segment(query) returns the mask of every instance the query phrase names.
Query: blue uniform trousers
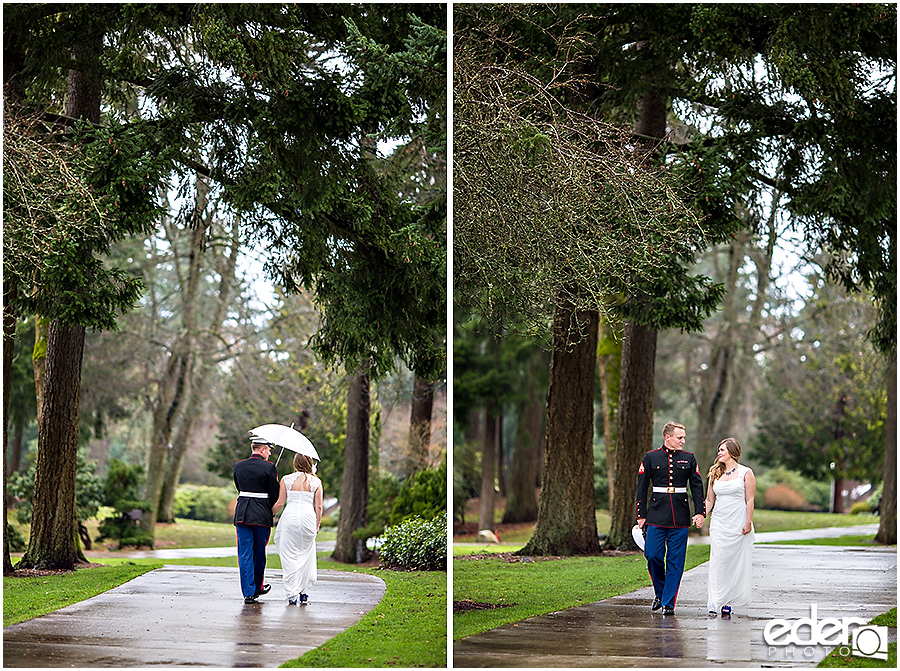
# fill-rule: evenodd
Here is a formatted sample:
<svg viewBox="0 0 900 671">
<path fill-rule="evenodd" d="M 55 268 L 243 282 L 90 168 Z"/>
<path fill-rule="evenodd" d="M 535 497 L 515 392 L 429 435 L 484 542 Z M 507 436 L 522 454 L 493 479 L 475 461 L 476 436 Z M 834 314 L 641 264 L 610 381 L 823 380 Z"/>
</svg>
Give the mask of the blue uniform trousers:
<svg viewBox="0 0 900 671">
<path fill-rule="evenodd" d="M 648 568 L 656 596 L 661 598 L 662 605 L 674 607 L 684 567 L 689 527 L 683 527 L 671 528 L 648 525 L 645 546 L 645 555 L 648 561 Z"/>
<path fill-rule="evenodd" d="M 266 545 L 270 535 L 271 527 L 239 523 L 235 525 L 237 536 L 237 548 L 241 586 L 244 597 L 254 596 L 264 583 L 264 572 L 266 564 Z"/>
</svg>

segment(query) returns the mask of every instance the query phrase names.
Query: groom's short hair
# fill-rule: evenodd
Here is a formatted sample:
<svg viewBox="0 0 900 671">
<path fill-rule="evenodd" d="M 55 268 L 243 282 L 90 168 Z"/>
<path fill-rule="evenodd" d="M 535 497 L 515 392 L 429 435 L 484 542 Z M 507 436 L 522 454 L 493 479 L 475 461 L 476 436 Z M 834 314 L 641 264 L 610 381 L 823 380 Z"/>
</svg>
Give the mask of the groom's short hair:
<svg viewBox="0 0 900 671">
<path fill-rule="evenodd" d="M 674 434 L 675 429 L 680 429 L 685 430 L 685 426 L 681 424 L 672 422 L 668 422 L 663 428 L 663 436 L 670 436 Z"/>
</svg>

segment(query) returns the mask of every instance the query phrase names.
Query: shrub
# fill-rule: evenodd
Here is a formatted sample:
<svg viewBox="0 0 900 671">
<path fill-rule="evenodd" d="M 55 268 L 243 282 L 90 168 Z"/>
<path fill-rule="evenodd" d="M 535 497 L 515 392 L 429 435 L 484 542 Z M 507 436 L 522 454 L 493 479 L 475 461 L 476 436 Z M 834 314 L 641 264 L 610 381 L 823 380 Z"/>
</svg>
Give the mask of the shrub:
<svg viewBox="0 0 900 671">
<path fill-rule="evenodd" d="M 99 535 L 96 540 L 101 541 L 107 539 L 118 540 L 120 548 L 124 546 L 147 546 L 152 548 L 154 540 L 153 534 L 142 531 L 139 526 L 139 516 L 152 510 L 148 501 L 139 499 L 140 486 L 143 480 L 143 467 L 139 464 L 129 465 L 118 459 L 111 459 L 103 488 L 106 497 L 103 503 L 114 508 L 115 515 L 105 518 L 98 527 Z"/>
<path fill-rule="evenodd" d="M 26 540 L 18 528 L 8 523 L 7 528 L 9 547 L 10 552 L 25 552 L 27 548 L 27 544 Z"/>
<path fill-rule="evenodd" d="M 800 493 L 788 486 L 783 484 L 779 484 L 771 487 L 765 492 L 764 499 L 767 508 L 777 510 L 800 511 L 808 510 L 810 506 Z"/>
<path fill-rule="evenodd" d="M 768 489 L 777 485 L 783 485 L 792 490 L 808 503 L 807 509 L 827 510 L 830 503 L 831 488 L 829 482 L 819 482 L 804 477 L 798 473 L 782 467 L 775 467 L 757 476 L 757 493 L 756 502 L 759 507 L 767 507 L 765 496 Z M 776 490 L 775 498 L 779 496 Z"/>
<path fill-rule="evenodd" d="M 447 488 L 446 482 L 447 476 L 446 460 L 436 469 L 426 469 L 416 473 L 402 484 L 399 492 L 394 500 L 389 522 L 395 526 L 403 521 L 417 516 L 426 519 L 430 519 L 442 512 L 446 512 Z"/>
<path fill-rule="evenodd" d="M 230 505 L 235 498 L 234 488 L 227 488 L 198 485 L 181 485 L 176 490 L 173 508 L 173 516 L 188 519 L 224 523 L 233 522 L 233 516 L 230 512 Z"/>
<path fill-rule="evenodd" d="M 419 517 L 410 518 L 385 530 L 384 542 L 380 549 L 380 556 L 383 566 L 415 570 L 447 570 L 447 516 L 445 511 L 426 521 Z"/>
<path fill-rule="evenodd" d="M 88 461 L 83 450 L 78 451 L 76 465 L 76 519 L 80 522 L 90 519 L 96 514 L 103 500 L 103 490 L 99 479 L 95 473 L 97 466 L 96 462 Z M 11 475 L 8 482 L 8 493 L 15 497 L 24 501 L 27 505 L 17 507 L 15 515 L 19 523 L 27 524 L 31 522 L 32 506 L 36 466 L 34 460 L 26 471 L 21 471 Z"/>
</svg>

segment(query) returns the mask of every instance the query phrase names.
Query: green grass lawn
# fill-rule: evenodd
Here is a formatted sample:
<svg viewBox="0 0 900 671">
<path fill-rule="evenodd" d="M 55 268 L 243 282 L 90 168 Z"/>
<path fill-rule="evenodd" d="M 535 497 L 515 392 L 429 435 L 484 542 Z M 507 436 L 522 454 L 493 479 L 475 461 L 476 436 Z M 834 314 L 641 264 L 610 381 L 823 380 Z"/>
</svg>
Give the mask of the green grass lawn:
<svg viewBox="0 0 900 671">
<path fill-rule="evenodd" d="M 377 576 L 386 582 L 386 596 L 355 625 L 318 648 L 284 665 L 308 667 L 441 667 L 447 665 L 447 572 L 405 572 L 363 568 L 331 561 L 328 552 L 318 553 L 319 568 L 361 572 Z M 104 592 L 163 564 L 157 559 L 132 559 L 112 556 L 101 561 L 110 566 L 80 569 L 71 574 L 33 578 L 4 578 L 4 626 L 45 614 Z M 237 567 L 237 557 L 220 558 L 195 558 L 166 560 L 165 564 Z M 281 569 L 280 558 L 276 554 L 267 556 L 267 568 Z"/>
<path fill-rule="evenodd" d="M 876 524 L 880 521 L 877 516 L 870 514 L 860 514 L 856 515 L 825 513 L 784 511 L 756 509 L 753 516 L 753 521 L 756 532 L 767 532 L 861 525 L 868 524 Z"/>
<path fill-rule="evenodd" d="M 288 667 L 373 667 L 380 668 L 443 667 L 447 665 L 447 573 L 426 571 L 403 572 L 373 569 L 355 569 L 383 579 L 387 586 L 386 594 L 379 604 L 351 628 L 326 642 L 321 646 L 281 666 Z"/>
<path fill-rule="evenodd" d="M 632 591 L 646 585 L 648 581 L 646 559 L 638 553 L 633 555 L 553 559 L 511 563 L 499 558 L 491 558 L 455 561 L 453 565 L 453 600 L 501 605 L 505 607 L 455 613 L 453 617 L 453 636 L 454 640 L 526 618 L 593 602 Z M 684 570 L 692 568 L 708 560 L 709 546 L 689 546 Z"/>
<path fill-rule="evenodd" d="M 115 566 L 79 569 L 69 574 L 19 578 L 3 576 L 3 603 L 4 627 L 48 613 L 95 596 L 120 585 L 142 574 L 162 566 L 160 562 L 141 564 L 123 564 Z"/>
<path fill-rule="evenodd" d="M 842 655 L 840 648 L 836 648 L 817 666 L 821 668 L 897 668 L 897 641 L 888 643 L 888 657 L 887 661 L 861 657 Z M 896 635 L 897 619 L 897 607 L 873 619 L 869 624 L 891 627 Z"/>
</svg>

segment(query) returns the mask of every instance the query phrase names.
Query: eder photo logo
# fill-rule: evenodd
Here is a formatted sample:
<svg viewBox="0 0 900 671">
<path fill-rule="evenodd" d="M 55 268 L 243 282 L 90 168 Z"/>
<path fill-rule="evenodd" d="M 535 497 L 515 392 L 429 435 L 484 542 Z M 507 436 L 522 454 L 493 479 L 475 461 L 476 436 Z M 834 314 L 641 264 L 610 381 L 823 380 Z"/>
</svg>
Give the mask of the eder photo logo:
<svg viewBox="0 0 900 671">
<path fill-rule="evenodd" d="M 871 658 L 886 661 L 888 657 L 887 653 L 888 649 L 888 632 L 886 626 L 867 625 L 859 628 L 853 632 L 852 651 L 853 656 Z"/>
<path fill-rule="evenodd" d="M 783 619 L 773 619 L 768 622 L 764 630 L 764 639 L 768 646 L 770 657 L 781 649 L 789 657 L 814 657 L 816 647 L 825 648 L 827 653 L 836 648 L 843 657 L 850 655 L 887 661 L 888 636 L 887 627 L 870 625 L 864 619 L 853 617 L 817 619 L 817 604 L 811 604 L 811 617 L 790 621 Z"/>
</svg>

